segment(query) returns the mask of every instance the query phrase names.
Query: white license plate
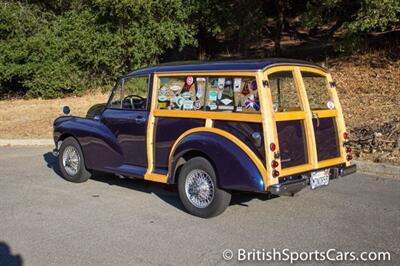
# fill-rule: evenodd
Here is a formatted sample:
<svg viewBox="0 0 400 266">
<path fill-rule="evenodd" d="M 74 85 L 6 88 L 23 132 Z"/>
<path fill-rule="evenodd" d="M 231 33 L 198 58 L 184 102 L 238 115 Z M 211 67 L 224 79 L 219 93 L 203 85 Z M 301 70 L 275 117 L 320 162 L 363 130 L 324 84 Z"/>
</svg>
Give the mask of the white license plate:
<svg viewBox="0 0 400 266">
<path fill-rule="evenodd" d="M 311 172 L 310 184 L 311 188 L 312 189 L 314 189 L 323 186 L 327 186 L 329 183 L 329 175 L 330 171 L 329 169 L 325 169 L 323 170 Z"/>
</svg>

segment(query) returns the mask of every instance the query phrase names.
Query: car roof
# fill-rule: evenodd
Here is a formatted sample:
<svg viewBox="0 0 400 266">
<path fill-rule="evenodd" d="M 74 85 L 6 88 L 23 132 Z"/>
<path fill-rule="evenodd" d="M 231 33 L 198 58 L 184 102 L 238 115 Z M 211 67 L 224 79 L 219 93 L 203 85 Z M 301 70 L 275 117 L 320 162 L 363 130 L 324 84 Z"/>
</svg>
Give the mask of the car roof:
<svg viewBox="0 0 400 266">
<path fill-rule="evenodd" d="M 268 59 L 246 60 L 222 61 L 188 61 L 174 62 L 142 68 L 136 70 L 127 74 L 125 77 L 143 75 L 147 75 L 155 73 L 172 72 L 195 72 L 218 71 L 263 71 L 268 68 L 273 66 L 284 65 L 310 66 L 313 67 L 318 68 L 324 71 L 328 71 L 327 69 L 315 63 L 301 60 L 278 58 L 266 58 Z"/>
</svg>

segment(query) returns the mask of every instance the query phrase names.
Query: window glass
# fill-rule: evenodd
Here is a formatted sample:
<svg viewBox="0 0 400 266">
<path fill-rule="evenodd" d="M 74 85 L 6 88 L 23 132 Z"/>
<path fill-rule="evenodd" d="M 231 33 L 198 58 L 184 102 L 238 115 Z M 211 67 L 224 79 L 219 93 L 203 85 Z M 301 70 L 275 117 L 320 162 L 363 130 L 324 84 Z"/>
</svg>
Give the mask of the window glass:
<svg viewBox="0 0 400 266">
<path fill-rule="evenodd" d="M 273 108 L 275 112 L 280 112 L 297 111 L 301 110 L 300 103 L 293 75 L 291 71 L 283 71 L 279 72 L 273 73 L 268 76 L 272 96 L 273 104 Z"/>
<path fill-rule="evenodd" d="M 122 96 L 122 81 L 123 80 L 119 81 L 111 96 L 111 99 L 109 103 L 109 107 L 112 108 L 121 108 Z"/>
<path fill-rule="evenodd" d="M 314 73 L 308 72 L 302 72 L 303 81 L 306 90 L 309 103 L 311 109 L 313 110 L 334 109 L 335 107 L 333 102 L 330 97 L 328 83 L 326 77 Z"/>
<path fill-rule="evenodd" d="M 231 111 L 242 112 L 259 112 L 259 102 L 258 98 L 257 85 L 254 78 L 228 77 L 182 77 L 160 78 L 160 88 L 158 94 L 158 109 L 183 110 L 195 110 L 218 111 L 233 112 Z"/>
<path fill-rule="evenodd" d="M 170 77 L 160 79 L 160 88 L 158 94 L 158 109 L 183 110 L 194 110 L 201 109 L 204 104 L 205 78 L 198 77 L 196 78 L 190 76 L 188 77 Z"/>
<path fill-rule="evenodd" d="M 131 77 L 124 79 L 123 86 L 123 95 L 122 108 L 124 109 L 141 110 L 145 110 L 147 107 L 148 83 L 149 79 L 147 76 L 137 77 Z"/>
</svg>

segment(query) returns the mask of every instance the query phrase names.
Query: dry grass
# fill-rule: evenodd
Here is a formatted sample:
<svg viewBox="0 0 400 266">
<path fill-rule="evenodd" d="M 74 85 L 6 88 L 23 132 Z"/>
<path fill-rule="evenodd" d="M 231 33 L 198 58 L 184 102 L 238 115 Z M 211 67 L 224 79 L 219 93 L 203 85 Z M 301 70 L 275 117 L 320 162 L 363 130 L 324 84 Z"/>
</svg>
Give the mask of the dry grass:
<svg viewBox="0 0 400 266">
<path fill-rule="evenodd" d="M 70 97 L 62 99 L 44 100 L 39 99 L 27 100 L 8 100 L 0 101 L 0 138 L 52 138 L 52 128 L 54 119 L 61 115 L 62 115 L 62 107 L 66 105 L 70 106 L 72 115 L 85 116 L 88 109 L 96 103 L 101 103 L 107 101 L 108 95 L 97 93 L 95 93 L 81 97 Z"/>
</svg>

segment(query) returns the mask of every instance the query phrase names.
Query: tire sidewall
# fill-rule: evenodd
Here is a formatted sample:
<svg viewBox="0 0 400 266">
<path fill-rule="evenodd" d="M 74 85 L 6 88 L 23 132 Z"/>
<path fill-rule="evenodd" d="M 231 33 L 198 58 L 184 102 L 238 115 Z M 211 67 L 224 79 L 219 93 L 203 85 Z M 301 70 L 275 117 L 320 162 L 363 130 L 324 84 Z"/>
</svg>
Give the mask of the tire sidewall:
<svg viewBox="0 0 400 266">
<path fill-rule="evenodd" d="M 59 166 L 59 168 L 62 174 L 63 178 L 69 181 L 77 183 L 83 182 L 89 179 L 90 178 L 84 164 L 84 159 L 82 151 L 80 145 L 77 140 L 71 137 L 69 137 L 62 142 L 59 152 L 58 160 Z M 78 171 L 77 174 L 73 175 L 69 175 L 65 169 L 63 163 L 63 155 L 65 151 L 65 149 L 70 146 L 74 147 L 77 151 L 80 158 L 78 167 Z"/>
<path fill-rule="evenodd" d="M 217 215 L 223 212 L 229 204 L 230 198 L 230 194 L 223 190 L 219 189 L 216 175 L 215 171 L 213 167 L 208 160 L 201 157 L 195 157 L 197 158 L 190 159 L 182 168 L 179 174 L 178 181 L 178 189 L 180 198 L 183 204 L 190 214 L 204 218 L 209 218 Z M 187 197 L 185 189 L 185 184 L 189 173 L 196 169 L 201 170 L 205 172 L 210 176 L 213 183 L 214 189 L 214 194 L 213 201 L 207 207 L 203 208 L 199 208 L 195 206 L 191 203 Z M 226 198 L 229 197 L 229 200 Z"/>
</svg>

